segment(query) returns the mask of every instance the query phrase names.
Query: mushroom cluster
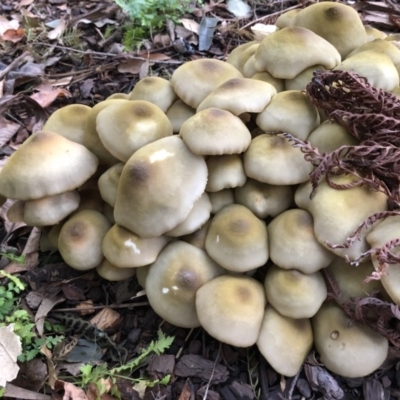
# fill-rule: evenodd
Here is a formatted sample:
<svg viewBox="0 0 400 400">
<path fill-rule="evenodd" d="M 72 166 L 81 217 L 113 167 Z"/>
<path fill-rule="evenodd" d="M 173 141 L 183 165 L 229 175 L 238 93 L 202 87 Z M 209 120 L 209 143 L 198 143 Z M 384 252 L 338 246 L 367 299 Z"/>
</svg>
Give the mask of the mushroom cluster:
<svg viewBox="0 0 400 400">
<path fill-rule="evenodd" d="M 277 22 L 278 29 L 260 41 L 238 46 L 225 62 L 214 59 L 200 59 L 184 63 L 174 72 L 170 81 L 157 77 L 148 77 L 141 80 L 129 95 L 115 95 L 91 108 L 81 105 L 66 106 L 53 113 L 41 131 L 32 135 L 11 157 L 0 173 L 0 195 L 16 201 L 8 212 L 8 219 L 43 228 L 43 245 L 59 250 L 66 263 L 77 270 L 95 269 L 104 279 L 121 280 L 137 275 L 155 312 L 170 323 L 187 328 L 202 326 L 214 338 L 235 346 L 244 347 L 256 344 L 271 366 L 282 375 L 295 376 L 314 344 L 324 364 L 333 372 L 346 377 L 361 377 L 373 372 L 387 358 L 388 342 L 383 336 L 349 319 L 338 305 L 326 301 L 327 289 L 321 270 L 326 268 L 336 280 L 346 298 L 362 296 L 377 288 L 385 290 L 379 281 L 365 286 L 362 282 L 374 269 L 372 259 L 355 268 L 345 262 L 345 257 L 353 258 L 390 236 L 399 237 L 396 218 L 383 222 L 373 231 L 367 229 L 353 247 L 332 249 L 326 243 L 341 243 L 371 214 L 387 210 L 387 196 L 362 185 L 339 192 L 323 181 L 312 199 L 309 175 L 313 167 L 281 132 L 286 132 L 317 147 L 322 154 L 357 142 L 341 125 L 326 120 L 326 116 L 311 103 L 303 91 L 317 69 L 351 70 L 365 77 L 375 86 L 399 94 L 400 50 L 391 38 L 372 28 L 364 27 L 354 8 L 335 2 L 322 2 L 281 15 Z M 400 305 L 399 283 L 400 275 L 394 266 L 391 277 L 382 281 L 390 298 Z M 346 184 L 355 179 L 350 175 L 334 177 L 336 184 Z M 255 274 L 261 268 L 265 273 Z"/>
</svg>

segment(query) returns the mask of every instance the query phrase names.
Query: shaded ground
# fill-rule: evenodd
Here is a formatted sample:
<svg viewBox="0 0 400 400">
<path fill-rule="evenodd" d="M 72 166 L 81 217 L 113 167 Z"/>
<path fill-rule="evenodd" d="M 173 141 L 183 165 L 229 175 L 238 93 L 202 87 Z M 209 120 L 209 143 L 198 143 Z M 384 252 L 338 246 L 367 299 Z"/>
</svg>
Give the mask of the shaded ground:
<svg viewBox="0 0 400 400">
<path fill-rule="evenodd" d="M 174 327 L 162 321 L 150 308 L 135 278 L 124 283 L 112 283 L 102 280 L 93 272 L 82 274 L 66 266 L 58 254 L 39 252 L 39 230 L 9 223 L 5 217 L 7 205 L 0 210 L 2 225 L 0 235 L 2 256 L 0 266 L 7 272 L 18 276 L 28 285 L 17 305 L 35 319 L 35 338 L 42 336 L 55 339 L 30 361 L 20 363 L 21 369 L 17 379 L 7 386 L 6 396 L 11 398 L 32 399 L 95 399 L 102 389 L 114 385 L 123 399 L 139 399 L 139 392 L 147 399 L 309 399 L 314 398 L 337 399 L 400 399 L 399 356 L 393 348 L 386 367 L 366 379 L 346 379 L 330 375 L 312 354 L 298 376 L 287 380 L 274 372 L 260 355 L 257 349 L 237 349 L 217 342 L 200 329 L 191 331 Z M 253 39 L 251 28 L 258 22 L 273 23 L 283 10 L 306 5 L 299 1 L 251 2 L 252 18 L 240 21 L 227 11 L 225 3 L 211 1 L 196 7 L 178 25 L 170 21 L 164 30 L 155 32 L 142 43 L 141 51 L 125 50 L 122 44 L 125 17 L 117 6 L 107 1 L 66 2 L 62 0 L 39 1 L 25 0 L 19 1 L 3 0 L 0 6 L 0 87 L 0 165 L 4 165 L 7 159 L 32 132 L 38 130 L 53 111 L 66 104 L 79 103 L 91 106 L 117 92 L 129 93 L 138 79 L 148 75 L 170 76 L 176 67 L 188 60 L 204 57 L 224 59 L 235 46 Z M 385 3 L 355 2 L 365 21 L 381 29 L 398 32 L 400 16 L 398 6 L 389 1 Z M 116 372 L 111 376 L 99 368 L 97 373 L 82 374 L 78 369 L 93 359 L 107 362 L 109 367 L 130 365 L 134 382 L 121 378 L 127 371 Z M 175 338 L 171 346 L 160 355 L 152 354 L 135 363 L 142 350 L 159 339 L 157 332 L 161 325 L 164 334 Z M 204 16 L 218 18 L 220 22 L 213 33 L 207 50 L 199 51 L 199 27 Z M 156 382 L 169 375 L 170 379 L 161 384 Z M 109 394 L 103 394 L 102 399 L 117 398 Z M 51 326 L 43 326 L 45 318 Z M 25 259 L 15 260 L 22 253 Z M 86 393 L 79 390 L 82 385 Z"/>
</svg>

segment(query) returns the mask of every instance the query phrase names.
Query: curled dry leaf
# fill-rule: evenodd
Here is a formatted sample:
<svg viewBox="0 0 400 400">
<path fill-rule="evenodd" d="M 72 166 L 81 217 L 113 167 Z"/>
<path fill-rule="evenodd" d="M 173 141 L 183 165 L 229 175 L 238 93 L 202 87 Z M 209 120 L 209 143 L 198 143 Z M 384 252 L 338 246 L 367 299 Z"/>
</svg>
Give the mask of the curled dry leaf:
<svg viewBox="0 0 400 400">
<path fill-rule="evenodd" d="M 22 352 L 22 348 L 21 341 L 18 335 L 13 332 L 13 324 L 8 326 L 0 327 L 0 363 L 2 371 L 0 375 L 0 386 L 5 387 L 7 382 L 9 382 L 16 378 L 19 370 L 19 367 L 17 363 L 17 358 Z"/>
</svg>

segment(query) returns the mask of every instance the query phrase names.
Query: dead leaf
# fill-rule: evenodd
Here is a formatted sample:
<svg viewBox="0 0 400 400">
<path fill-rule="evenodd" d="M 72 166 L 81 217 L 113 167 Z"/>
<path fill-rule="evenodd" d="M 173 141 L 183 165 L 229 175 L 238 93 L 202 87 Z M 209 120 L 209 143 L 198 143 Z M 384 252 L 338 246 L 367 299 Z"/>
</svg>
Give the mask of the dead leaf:
<svg viewBox="0 0 400 400">
<path fill-rule="evenodd" d="M 33 3 L 35 1 L 33 0 L 21 0 L 19 4 L 16 7 L 17 10 L 20 10 L 21 8 L 22 7 L 27 6 Z"/>
<path fill-rule="evenodd" d="M 183 26 L 188 30 L 193 33 L 199 34 L 200 24 L 195 21 L 191 19 L 183 18 L 180 21 Z"/>
<path fill-rule="evenodd" d="M 141 66 L 139 73 L 139 79 L 142 79 L 148 76 L 149 67 L 150 65 L 149 61 L 145 61 Z"/>
<path fill-rule="evenodd" d="M 77 309 L 81 309 L 80 315 L 87 315 L 92 314 L 96 311 L 93 308 L 93 301 L 90 299 L 79 303 L 76 307 Z"/>
<path fill-rule="evenodd" d="M 239 19 L 244 18 L 249 18 L 251 15 L 251 9 L 249 5 L 243 1 L 241 0 L 229 0 L 226 5 L 227 10 L 233 14 L 235 15 L 235 17 Z"/>
<path fill-rule="evenodd" d="M 20 127 L 20 125 L 14 122 L 7 120 L 3 117 L 0 116 L 0 147 L 4 146 L 17 132 Z"/>
<path fill-rule="evenodd" d="M 65 392 L 63 398 L 63 400 L 89 400 L 89 399 L 83 390 L 79 388 L 71 383 L 62 381 L 58 381 L 57 383 L 61 383 Z"/>
<path fill-rule="evenodd" d="M 60 18 L 57 22 L 57 23 L 54 29 L 49 32 L 48 33 L 47 35 L 48 39 L 53 40 L 58 39 L 64 32 L 67 26 L 67 24 L 64 18 Z"/>
<path fill-rule="evenodd" d="M 258 23 L 256 24 L 250 28 L 252 31 L 254 35 L 254 39 L 258 41 L 260 41 L 270 34 L 276 31 L 277 29 L 276 25 L 268 24 L 262 24 Z"/>
<path fill-rule="evenodd" d="M 0 386 L 5 387 L 7 382 L 9 382 L 15 379 L 18 373 L 19 369 L 17 362 L 17 358 L 22 352 L 22 347 L 20 337 L 14 333 L 13 328 L 13 323 L 11 325 L 0 327 L 0 363 L 2 371 L 0 375 Z"/>
<path fill-rule="evenodd" d="M 117 68 L 119 73 L 124 73 L 139 74 L 140 71 L 142 66 L 145 62 L 144 60 L 132 59 L 131 60 L 127 60 L 120 63 Z"/>
<path fill-rule="evenodd" d="M 97 329 L 104 330 L 111 328 L 115 328 L 118 323 L 120 322 L 121 318 L 120 314 L 116 311 L 110 308 L 107 307 L 103 309 L 93 317 L 90 321 L 91 324 L 97 327 Z"/>
<path fill-rule="evenodd" d="M 54 306 L 66 300 L 63 296 L 59 295 L 60 296 L 56 296 L 49 298 L 45 298 L 40 305 L 37 312 L 35 316 L 35 320 L 36 328 L 38 332 L 39 336 L 43 336 L 45 318 L 49 312 L 53 309 Z"/>
<path fill-rule="evenodd" d="M 39 393 L 18 387 L 14 385 L 7 383 L 5 390 L 4 396 L 8 398 L 15 398 L 27 400 L 52 400 L 52 396 L 47 395 Z"/>
<path fill-rule="evenodd" d="M 19 28 L 19 22 L 16 20 L 9 20 L 6 18 L 0 15 L 0 36 L 2 36 L 7 30 L 11 29 L 15 30 Z"/>
<path fill-rule="evenodd" d="M 35 100 L 41 107 L 45 108 L 49 106 L 54 102 L 57 97 L 70 97 L 71 93 L 67 90 L 62 88 L 56 88 L 52 85 L 47 82 L 35 88 L 38 92 L 29 97 Z"/>
<path fill-rule="evenodd" d="M 7 215 L 8 209 L 14 204 L 15 200 L 12 200 L 8 199 L 3 205 L 0 209 L 0 218 L 3 222 L 5 230 L 8 234 L 19 228 L 26 225 L 25 223 L 13 223 L 8 220 Z M 0 169 L 1 171 L 2 166 L 6 163 L 9 157 L 8 157 L 1 159 L 1 164 L 2 164 Z"/>
<path fill-rule="evenodd" d="M 25 31 L 23 28 L 19 28 L 17 29 L 9 29 L 4 32 L 2 36 L 2 39 L 5 41 L 10 41 L 14 43 L 16 43 L 23 39 L 25 35 Z"/>
</svg>

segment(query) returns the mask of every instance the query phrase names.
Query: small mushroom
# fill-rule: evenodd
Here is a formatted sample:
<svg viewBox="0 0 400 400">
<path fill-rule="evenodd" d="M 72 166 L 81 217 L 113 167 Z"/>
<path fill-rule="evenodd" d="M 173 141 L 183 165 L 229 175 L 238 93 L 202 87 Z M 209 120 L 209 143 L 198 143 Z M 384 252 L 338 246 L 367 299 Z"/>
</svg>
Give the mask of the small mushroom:
<svg viewBox="0 0 400 400">
<path fill-rule="evenodd" d="M 190 118 L 196 113 L 196 110 L 186 104 L 181 100 L 176 100 L 166 112 L 167 117 L 171 123 L 174 133 L 179 133 L 180 130 L 183 123 Z"/>
<path fill-rule="evenodd" d="M 96 267 L 96 271 L 100 277 L 109 281 L 119 281 L 128 279 L 134 276 L 136 272 L 136 268 L 121 268 L 117 267 L 112 264 L 105 258 L 101 263 L 101 264 Z"/>
<path fill-rule="evenodd" d="M 101 197 L 104 201 L 112 207 L 115 207 L 115 203 L 116 201 L 119 181 L 121 174 L 125 164 L 123 163 L 118 163 L 111 167 L 105 172 L 101 175 L 98 181 L 98 186 Z"/>
<path fill-rule="evenodd" d="M 208 193 L 212 207 L 211 213 L 216 214 L 224 207 L 235 203 L 234 192 L 232 189 L 224 189 L 222 190 Z"/>
</svg>

